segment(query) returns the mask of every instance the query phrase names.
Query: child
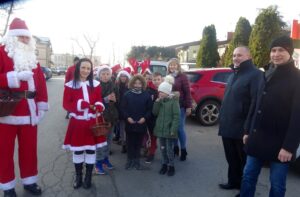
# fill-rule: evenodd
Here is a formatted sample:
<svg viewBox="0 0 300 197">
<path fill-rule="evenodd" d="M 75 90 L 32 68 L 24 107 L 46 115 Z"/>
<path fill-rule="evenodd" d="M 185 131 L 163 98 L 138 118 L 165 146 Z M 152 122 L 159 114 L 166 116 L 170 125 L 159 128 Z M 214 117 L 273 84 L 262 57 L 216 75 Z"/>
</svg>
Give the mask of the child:
<svg viewBox="0 0 300 197">
<path fill-rule="evenodd" d="M 154 157 L 157 146 L 156 140 L 157 140 L 153 133 L 156 119 L 154 115 L 152 114 L 150 119 L 147 121 L 147 125 L 149 133 L 150 136 L 147 135 L 147 137 L 151 139 L 147 140 L 150 142 L 147 153 L 148 153 L 145 162 L 146 163 L 150 164 L 154 159 Z M 163 79 L 162 74 L 158 72 L 155 72 L 152 76 L 152 81 L 149 81 L 147 85 L 147 90 L 150 94 L 151 95 L 152 103 L 156 102 L 155 101 L 158 97 L 158 86 L 162 83 Z"/>
<path fill-rule="evenodd" d="M 118 104 L 119 116 L 119 123 L 120 137 L 120 141 L 122 146 L 122 150 L 121 153 L 125 153 L 127 152 L 126 143 L 125 121 L 125 119 L 121 112 L 121 104 L 124 96 L 127 91 L 129 90 L 128 85 L 130 78 L 131 78 L 129 67 L 127 67 L 118 73 L 116 83 L 119 96 Z"/>
<path fill-rule="evenodd" d="M 75 67 L 74 80 L 71 81 L 65 84 L 65 87 L 63 101 L 63 108 L 70 112 L 70 120 L 64 142 L 63 148 L 73 151 L 73 163 L 75 164 L 76 176 L 75 180 L 73 184 L 74 190 L 82 186 L 82 175 L 83 163 L 85 163 L 86 171 L 83 187 L 87 189 L 91 187 L 92 172 L 96 157 L 95 151 L 97 147 L 108 145 L 104 136 L 96 137 L 94 136 L 90 127 L 96 123 L 95 116 L 96 118 L 96 110 L 100 112 L 104 111 L 104 105 L 102 104 L 101 89 L 100 82 L 93 80 L 92 63 L 89 59 L 84 58 L 79 60 Z"/>
<path fill-rule="evenodd" d="M 112 72 L 111 68 L 105 65 L 106 66 L 101 66 L 98 71 L 98 76 L 100 80 L 100 84 L 102 89 L 102 97 L 104 101 L 105 109 L 103 114 L 105 122 L 110 122 L 112 126 L 110 132 L 107 137 L 107 141 L 108 145 L 97 149 L 96 154 L 96 160 L 97 158 L 96 167 L 96 173 L 102 175 L 106 174 L 105 173 L 103 166 L 104 164 L 110 171 L 114 168 L 112 164 L 110 162 L 108 157 L 110 152 L 112 136 L 113 126 L 117 123 L 118 119 L 118 113 L 116 104 L 117 100 L 118 94 L 116 90 L 114 82 L 111 81 Z"/>
<path fill-rule="evenodd" d="M 154 104 L 153 109 L 153 114 L 157 116 L 156 123 L 154 130 L 154 135 L 158 137 L 160 142 L 160 146 L 162 157 L 162 166 L 159 172 L 161 174 L 167 173 L 168 176 L 172 176 L 175 174 L 174 161 L 174 139 L 177 139 L 178 135 L 179 119 L 180 112 L 179 101 L 179 96 L 172 94 L 172 85 L 174 82 L 174 78 L 171 76 L 167 76 L 164 82 L 161 83 L 158 88 L 159 95 L 158 98 Z"/>
<path fill-rule="evenodd" d="M 146 81 L 142 75 L 135 75 L 129 82 L 129 90 L 124 96 L 121 106 L 121 110 L 126 121 L 125 126 L 127 141 L 127 153 L 128 159 L 126 164 L 125 169 L 130 169 L 135 168 L 138 170 L 146 169 L 140 164 L 140 152 L 142 145 L 143 138 L 147 130 L 146 120 L 150 118 L 151 114 L 152 104 L 151 98 L 149 94 L 146 90 Z"/>
</svg>

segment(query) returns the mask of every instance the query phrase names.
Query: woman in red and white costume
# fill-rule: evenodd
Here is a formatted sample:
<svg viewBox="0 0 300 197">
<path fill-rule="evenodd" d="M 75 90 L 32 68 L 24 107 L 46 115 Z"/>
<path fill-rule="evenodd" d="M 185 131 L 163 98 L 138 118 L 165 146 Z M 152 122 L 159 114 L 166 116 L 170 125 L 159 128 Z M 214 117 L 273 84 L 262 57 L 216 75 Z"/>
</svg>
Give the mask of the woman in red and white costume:
<svg viewBox="0 0 300 197">
<path fill-rule="evenodd" d="M 91 187 L 92 170 L 96 160 L 95 149 L 108 145 L 104 136 L 96 137 L 93 134 L 90 127 L 96 123 L 96 111 L 100 112 L 104 112 L 104 106 L 102 102 L 101 89 L 100 83 L 93 79 L 93 68 L 92 63 L 88 58 L 83 58 L 76 64 L 74 76 L 73 80 L 65 84 L 63 103 L 63 107 L 70 112 L 70 119 L 64 143 L 63 148 L 73 151 L 73 163 L 75 164 L 76 178 L 73 185 L 75 189 L 81 187 L 82 183 L 82 173 L 83 163 L 86 163 L 86 175 L 83 183 L 83 187 L 87 189 Z"/>
<path fill-rule="evenodd" d="M 14 189 L 16 184 L 14 170 L 14 151 L 16 138 L 18 138 L 18 147 L 20 174 L 22 181 L 24 185 L 24 189 L 35 195 L 41 195 L 41 188 L 36 184 L 38 172 L 37 159 L 37 125 L 43 117 L 48 108 L 48 99 L 45 78 L 39 64 L 36 62 L 35 47 L 35 41 L 28 29 L 25 22 L 19 18 L 15 18 L 10 25 L 9 30 L 3 39 L 0 48 L 0 91 L 10 93 L 15 97 L 21 99 L 12 113 L 6 116 L 0 118 L 0 189 L 4 190 L 4 197 L 17 196 Z"/>
</svg>

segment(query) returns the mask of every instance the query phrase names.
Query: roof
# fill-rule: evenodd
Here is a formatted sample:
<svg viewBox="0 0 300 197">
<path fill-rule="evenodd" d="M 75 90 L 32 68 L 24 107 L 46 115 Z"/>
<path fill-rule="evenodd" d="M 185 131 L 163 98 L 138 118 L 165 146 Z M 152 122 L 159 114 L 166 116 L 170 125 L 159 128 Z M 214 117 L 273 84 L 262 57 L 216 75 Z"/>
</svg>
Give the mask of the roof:
<svg viewBox="0 0 300 197">
<path fill-rule="evenodd" d="M 184 47 L 195 46 L 199 46 L 201 41 L 196 41 L 192 42 L 184 43 L 175 45 L 167 46 L 170 48 L 179 48 Z M 225 40 L 221 41 L 217 41 L 217 45 L 219 46 L 220 45 L 228 44 L 230 41 L 231 40 Z"/>
</svg>

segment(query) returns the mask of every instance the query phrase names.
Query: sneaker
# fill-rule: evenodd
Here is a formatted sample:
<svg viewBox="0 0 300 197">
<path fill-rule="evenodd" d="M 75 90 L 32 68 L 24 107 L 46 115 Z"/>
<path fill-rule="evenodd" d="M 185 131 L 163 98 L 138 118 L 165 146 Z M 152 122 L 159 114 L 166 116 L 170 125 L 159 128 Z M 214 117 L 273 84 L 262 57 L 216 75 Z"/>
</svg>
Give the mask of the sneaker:
<svg viewBox="0 0 300 197">
<path fill-rule="evenodd" d="M 95 170 L 96 174 L 101 175 L 105 175 L 106 173 L 103 168 L 103 160 L 99 161 L 97 161 L 95 166 Z"/>
<path fill-rule="evenodd" d="M 110 170 L 114 169 L 114 167 L 110 162 L 108 158 L 107 157 L 103 160 L 103 164 L 107 167 L 106 168 Z"/>
<path fill-rule="evenodd" d="M 149 154 L 145 161 L 145 163 L 150 164 L 151 164 L 154 159 L 154 155 L 151 154 L 150 156 Z"/>
<path fill-rule="evenodd" d="M 163 164 L 159 172 L 159 174 L 163 175 L 167 173 L 166 172 L 168 171 L 168 168 L 166 164 Z"/>
<path fill-rule="evenodd" d="M 150 168 L 145 166 L 141 164 L 139 160 L 135 160 L 134 163 L 134 168 L 137 170 L 149 170 Z"/>
</svg>

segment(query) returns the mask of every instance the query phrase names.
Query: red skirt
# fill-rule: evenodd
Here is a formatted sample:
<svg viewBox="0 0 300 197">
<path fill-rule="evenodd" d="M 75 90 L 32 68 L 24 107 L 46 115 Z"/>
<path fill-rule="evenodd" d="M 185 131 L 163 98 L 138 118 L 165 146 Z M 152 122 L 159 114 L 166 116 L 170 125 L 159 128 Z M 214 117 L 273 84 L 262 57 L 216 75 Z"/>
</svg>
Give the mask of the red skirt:
<svg viewBox="0 0 300 197">
<path fill-rule="evenodd" d="M 68 149 L 72 151 L 97 150 L 96 149 L 107 145 L 106 137 L 104 136 L 95 137 L 92 132 L 91 128 L 90 127 L 95 124 L 95 119 L 87 120 L 78 120 L 72 117 L 71 118 L 68 127 L 64 142 L 63 149 Z"/>
</svg>

